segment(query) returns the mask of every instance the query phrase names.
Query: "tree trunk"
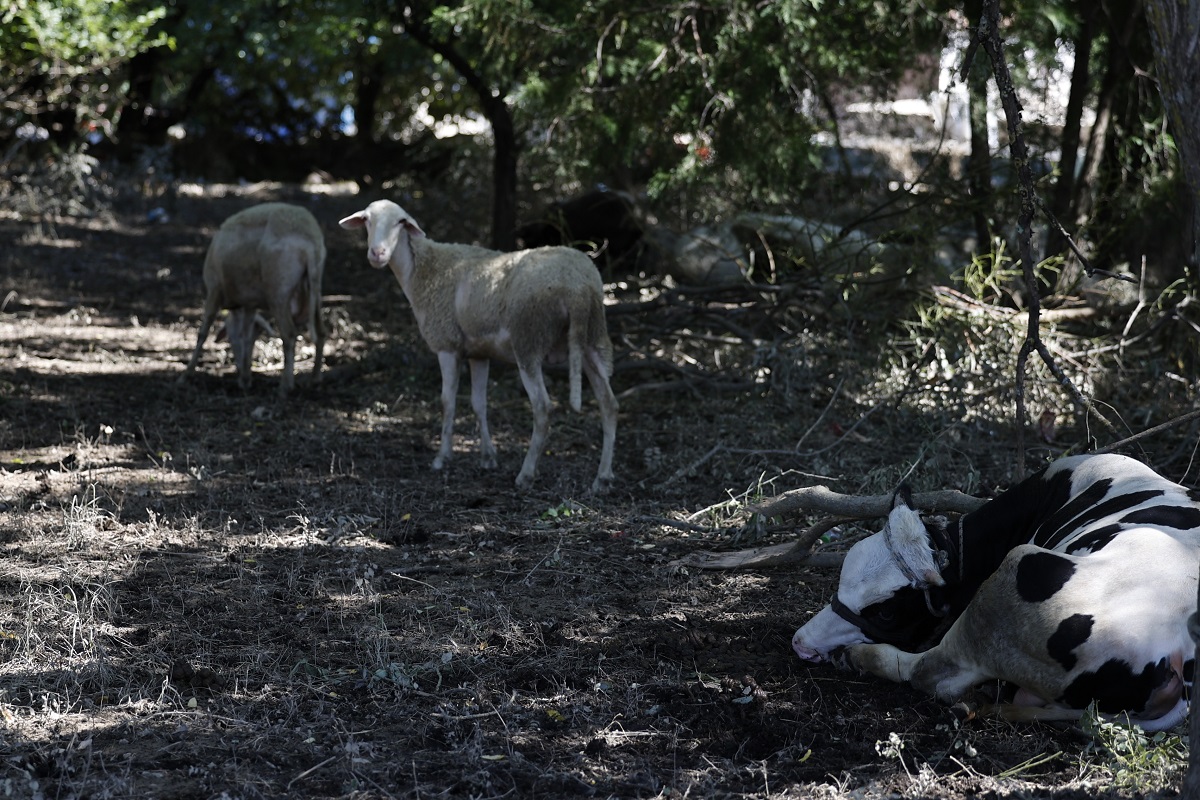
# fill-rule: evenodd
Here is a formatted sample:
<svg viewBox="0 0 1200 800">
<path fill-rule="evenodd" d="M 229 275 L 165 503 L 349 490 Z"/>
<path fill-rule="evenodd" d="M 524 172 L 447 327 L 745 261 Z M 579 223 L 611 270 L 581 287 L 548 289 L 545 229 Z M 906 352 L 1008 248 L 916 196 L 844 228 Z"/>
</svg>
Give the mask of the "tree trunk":
<svg viewBox="0 0 1200 800">
<path fill-rule="evenodd" d="M 1189 269 L 1193 274 L 1200 263 L 1200 5 L 1192 0 L 1146 0 L 1145 6 L 1153 41 L 1158 81 L 1170 130 L 1175 142 L 1192 202 L 1192 227 L 1188 244 Z"/>
<path fill-rule="evenodd" d="M 493 167 L 493 219 L 492 246 L 496 249 L 508 251 L 516 247 L 516 205 L 518 149 L 514 126 L 510 110 L 502 97 L 493 97 L 490 102 L 484 104 L 484 111 L 492 127 L 494 142 Z"/>
<path fill-rule="evenodd" d="M 1128 50 L 1131 38 L 1137 27 L 1137 18 L 1141 11 L 1140 3 L 1123 1 L 1114 4 L 1106 9 L 1108 16 L 1108 43 L 1105 54 L 1106 66 L 1097 98 L 1096 119 L 1092 128 L 1084 161 L 1075 189 L 1074 220 L 1059 220 L 1066 224 L 1083 225 L 1090 220 L 1095 206 L 1095 199 L 1101 190 L 1098 185 L 1101 180 L 1102 166 L 1110 145 L 1109 136 L 1113 126 L 1115 106 L 1135 76 Z"/>
<path fill-rule="evenodd" d="M 1175 141 L 1181 165 L 1192 200 L 1192 215 L 1189 248 L 1189 270 L 1193 275 L 1200 258 L 1200 123 L 1200 4 L 1192 0 L 1145 0 L 1145 9 L 1149 21 L 1159 87 L 1170 129 Z M 1194 695 L 1190 723 L 1190 742 L 1189 763 L 1181 794 L 1186 800 L 1200 800 L 1200 759 L 1195 751 L 1200 742 L 1200 717 L 1195 708 L 1196 699 Z M 1200 664 L 1200 633 L 1194 613 L 1189 621 L 1189 628 L 1196 643 L 1196 658 Z"/>
<path fill-rule="evenodd" d="M 357 65 L 355 102 L 354 111 L 358 137 L 372 146 L 377 143 L 377 125 L 378 105 L 381 95 L 384 75 L 382 60 L 376 57 L 365 59 Z"/>
<path fill-rule="evenodd" d="M 512 250 L 515 246 L 517 169 L 518 147 L 512 116 L 502 92 L 492 86 L 461 52 L 450 42 L 435 38 L 426 25 L 424 17 L 416 16 L 402 21 L 409 33 L 418 43 L 436 53 L 452 66 L 479 98 L 481 111 L 492 127 L 494 141 L 493 172 L 492 247 L 501 250 Z"/>
<path fill-rule="evenodd" d="M 148 144 L 159 145 L 159 141 L 151 141 L 149 116 L 154 98 L 153 92 L 154 76 L 159 67 L 162 48 L 152 48 L 135 55 L 127 64 L 128 88 L 116 128 L 116 157 L 122 163 L 128 165 L 133 163 L 141 147 Z"/>
<path fill-rule="evenodd" d="M 985 253 L 991 250 L 991 232 L 990 213 L 993 207 L 992 190 L 992 163 L 988 130 L 988 118 L 987 98 L 989 74 L 985 63 L 972 66 L 965 78 L 968 95 L 968 112 L 970 136 L 970 149 L 967 174 L 969 191 L 971 196 L 971 210 L 977 241 L 977 250 Z M 969 20 L 979 20 L 983 11 L 983 0 L 966 0 L 965 12 Z"/>
<path fill-rule="evenodd" d="M 1081 29 L 1074 43 L 1075 61 L 1060 147 L 1061 155 L 1051 208 L 1053 214 L 1062 224 L 1074 226 L 1075 222 L 1073 210 L 1076 204 L 1076 171 L 1078 164 L 1078 152 L 1082 138 L 1082 115 L 1090 87 L 1091 74 L 1090 61 L 1099 7 L 1091 0 L 1083 0 L 1078 6 L 1081 17 Z M 1045 254 L 1046 258 L 1062 253 L 1068 245 L 1056 226 L 1051 226 Z"/>
</svg>

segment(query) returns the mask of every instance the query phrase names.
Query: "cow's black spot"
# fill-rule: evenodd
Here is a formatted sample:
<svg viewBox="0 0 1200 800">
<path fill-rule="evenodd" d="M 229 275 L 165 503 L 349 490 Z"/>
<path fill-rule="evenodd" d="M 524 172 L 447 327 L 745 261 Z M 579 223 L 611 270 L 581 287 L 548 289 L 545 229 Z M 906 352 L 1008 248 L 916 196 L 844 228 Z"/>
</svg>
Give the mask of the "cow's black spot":
<svg viewBox="0 0 1200 800">
<path fill-rule="evenodd" d="M 1107 494 L 1113 483 L 1112 479 L 1103 479 L 1093 483 L 1073 498 L 1066 502 L 1042 522 L 1031 539 L 1033 543 L 1049 548 L 1061 538 L 1078 529 L 1081 523 L 1075 521 L 1082 513 L 1095 506 Z"/>
<path fill-rule="evenodd" d="M 1047 477 L 1047 468 L 1019 483 L 964 517 L 960 523 L 964 543 L 961 570 L 963 574 L 962 594 L 968 597 L 974 594 L 985 579 L 992 574 L 1008 552 L 1015 546 L 1029 541 L 1040 520 L 1069 501 L 1073 470 L 1063 469 Z"/>
<path fill-rule="evenodd" d="M 1160 505 L 1134 511 L 1119 520 L 1123 523 L 1152 525 L 1185 530 L 1200 527 L 1200 508 L 1187 506 L 1167 505 Z"/>
<path fill-rule="evenodd" d="M 1020 598 L 1028 602 L 1039 602 L 1047 600 L 1059 591 L 1071 577 L 1075 570 L 1075 564 L 1064 556 L 1049 552 L 1038 552 L 1023 556 L 1017 565 L 1016 585 Z"/>
<path fill-rule="evenodd" d="M 1087 508 L 1079 509 L 1076 504 L 1085 496 L 1082 494 L 1066 506 L 1063 510 L 1072 509 L 1082 512 L 1070 520 L 1063 520 L 1057 523 L 1057 530 L 1048 527 L 1060 514 L 1055 514 L 1049 521 L 1041 526 L 1033 541 L 1042 546 L 1053 549 L 1070 538 L 1072 534 L 1091 522 L 1114 515 L 1164 494 L 1164 490 L 1146 490 L 1121 494 Z M 1092 485 L 1084 494 L 1089 493 L 1098 486 L 1112 483 L 1108 478 Z"/>
<path fill-rule="evenodd" d="M 1158 662 L 1145 664 L 1140 672 L 1135 672 L 1129 664 L 1116 659 L 1106 661 L 1095 670 L 1082 673 L 1067 687 L 1059 701 L 1073 708 L 1086 708 L 1094 699 L 1099 710 L 1106 713 L 1137 712 L 1144 709 L 1152 693 L 1171 679 L 1172 671 L 1167 658 L 1162 658 Z"/>
<path fill-rule="evenodd" d="M 1090 531 L 1071 541 L 1065 552 L 1072 554 L 1084 550 L 1091 552 L 1098 551 L 1111 542 L 1124 528 L 1116 522 Z"/>
<path fill-rule="evenodd" d="M 1047 641 L 1048 653 L 1068 671 L 1073 669 L 1078 660 L 1073 651 L 1089 639 L 1094 623 L 1094 619 L 1091 615 L 1083 614 L 1075 614 L 1062 621 L 1056 630 Z"/>
</svg>

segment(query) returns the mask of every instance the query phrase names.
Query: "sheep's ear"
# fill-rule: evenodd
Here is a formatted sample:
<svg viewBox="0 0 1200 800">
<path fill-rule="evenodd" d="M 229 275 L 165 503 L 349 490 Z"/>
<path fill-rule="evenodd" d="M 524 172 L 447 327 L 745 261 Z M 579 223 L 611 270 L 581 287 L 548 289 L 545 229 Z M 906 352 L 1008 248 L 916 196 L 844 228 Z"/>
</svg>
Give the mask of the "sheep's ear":
<svg viewBox="0 0 1200 800">
<path fill-rule="evenodd" d="M 418 238 L 427 236 L 424 232 L 411 217 L 406 217 L 401 220 L 401 223 L 405 228 L 411 237 Z"/>
<path fill-rule="evenodd" d="M 340 227 L 347 229 L 351 229 L 362 228 L 366 226 L 367 215 L 365 210 L 364 210 L 341 219 L 339 223 Z"/>
</svg>

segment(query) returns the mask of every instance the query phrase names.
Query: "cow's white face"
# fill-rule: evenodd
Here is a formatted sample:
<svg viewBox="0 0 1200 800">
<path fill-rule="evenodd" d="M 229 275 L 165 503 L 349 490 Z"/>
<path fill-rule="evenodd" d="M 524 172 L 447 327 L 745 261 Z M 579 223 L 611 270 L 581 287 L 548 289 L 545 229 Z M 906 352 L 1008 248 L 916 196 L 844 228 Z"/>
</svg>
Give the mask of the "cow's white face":
<svg viewBox="0 0 1200 800">
<path fill-rule="evenodd" d="M 846 608 L 858 615 L 873 605 L 884 604 L 909 583 L 893 559 L 885 541 L 884 533 L 878 532 L 855 544 L 847 553 L 841 569 L 837 597 Z M 825 661 L 833 650 L 854 644 L 873 641 L 859 627 L 835 612 L 830 605 L 826 605 L 794 634 L 792 647 L 801 659 L 814 662 Z"/>
<path fill-rule="evenodd" d="M 823 608 L 794 634 L 792 645 L 799 658 L 812 662 L 824 661 L 837 649 L 864 642 L 885 642 L 902 646 L 915 644 L 938 624 L 939 618 L 931 612 L 925 593 L 944 584 L 930 545 L 929 535 L 917 512 L 909 506 L 906 492 L 898 492 L 884 530 L 869 536 L 850 548 L 842 565 L 835 603 Z M 840 603 L 841 611 L 833 610 Z"/>
</svg>

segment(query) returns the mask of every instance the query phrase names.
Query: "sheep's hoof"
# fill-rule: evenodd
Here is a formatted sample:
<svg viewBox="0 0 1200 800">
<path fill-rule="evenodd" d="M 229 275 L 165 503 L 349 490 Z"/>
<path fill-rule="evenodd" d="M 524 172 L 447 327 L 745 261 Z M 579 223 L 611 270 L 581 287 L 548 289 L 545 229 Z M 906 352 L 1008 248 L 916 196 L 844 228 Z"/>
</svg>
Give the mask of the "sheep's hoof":
<svg viewBox="0 0 1200 800">
<path fill-rule="evenodd" d="M 611 490 L 613 483 L 613 476 L 597 476 L 594 481 L 591 487 L 591 493 L 598 495 L 606 494 Z"/>
<path fill-rule="evenodd" d="M 533 474 L 527 474 L 523 472 L 518 475 L 515 483 L 518 490 L 523 492 L 529 490 L 533 484 Z"/>
<path fill-rule="evenodd" d="M 481 456 L 480 465 L 484 469 L 490 470 L 497 468 L 497 460 L 495 454 Z"/>
<path fill-rule="evenodd" d="M 432 469 L 435 471 L 439 471 L 443 470 L 447 459 L 440 455 L 433 460 L 432 465 Z"/>
</svg>

